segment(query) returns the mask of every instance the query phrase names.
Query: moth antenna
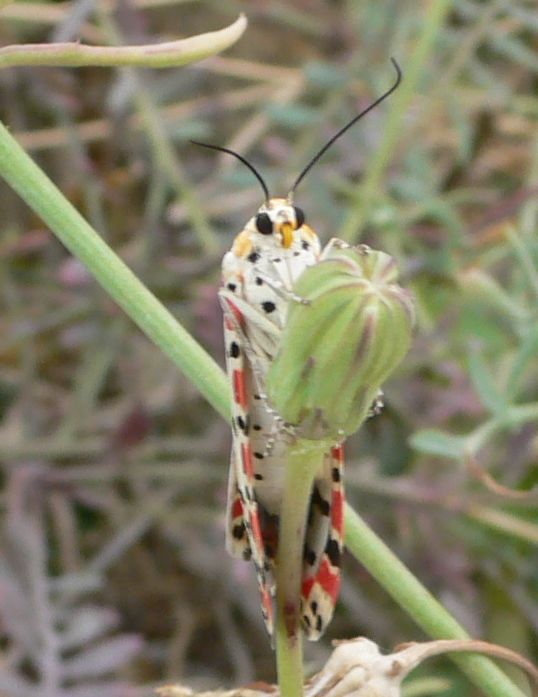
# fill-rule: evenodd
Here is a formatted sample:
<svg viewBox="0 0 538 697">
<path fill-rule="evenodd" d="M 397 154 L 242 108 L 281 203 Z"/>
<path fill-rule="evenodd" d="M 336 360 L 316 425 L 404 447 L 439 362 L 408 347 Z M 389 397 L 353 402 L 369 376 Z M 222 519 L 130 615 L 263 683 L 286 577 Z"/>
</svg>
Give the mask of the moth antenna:
<svg viewBox="0 0 538 697">
<path fill-rule="evenodd" d="M 241 155 L 230 149 L 216 145 L 208 144 L 193 140 L 189 141 L 195 145 L 223 152 L 232 155 L 249 168 L 259 182 L 264 192 L 266 203 L 269 203 L 270 197 L 268 188 L 264 180 L 254 166 Z"/>
<path fill-rule="evenodd" d="M 402 80 L 402 72 L 396 60 L 391 57 L 390 59 L 396 71 L 396 79 L 393 85 L 377 99 L 357 115 L 343 127 L 332 136 L 329 140 L 309 162 L 298 176 L 288 195 L 288 199 L 292 200 L 294 191 L 313 166 L 334 143 L 339 138 L 350 128 L 365 115 L 372 110 L 394 92 L 400 84 Z"/>
</svg>

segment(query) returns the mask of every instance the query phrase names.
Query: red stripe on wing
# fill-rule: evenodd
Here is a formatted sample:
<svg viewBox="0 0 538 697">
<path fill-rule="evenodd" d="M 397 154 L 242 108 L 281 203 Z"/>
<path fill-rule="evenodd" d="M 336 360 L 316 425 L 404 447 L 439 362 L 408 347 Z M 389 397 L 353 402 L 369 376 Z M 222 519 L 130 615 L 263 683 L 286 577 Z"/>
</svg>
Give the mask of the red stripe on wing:
<svg viewBox="0 0 538 697">
<path fill-rule="evenodd" d="M 250 483 L 252 482 L 254 475 L 252 452 L 250 444 L 241 443 L 241 453 L 243 469 Z"/>
<path fill-rule="evenodd" d="M 243 504 L 238 495 L 234 500 L 232 506 L 232 519 L 235 519 L 239 517 L 243 517 Z"/>
<path fill-rule="evenodd" d="M 246 386 L 245 375 L 242 370 L 234 370 L 232 376 L 234 399 L 236 403 L 246 410 L 248 405 L 248 400 Z"/>
<path fill-rule="evenodd" d="M 344 494 L 342 490 L 335 490 L 332 492 L 331 515 L 331 524 L 340 536 L 343 537 L 344 519 Z"/>
<path fill-rule="evenodd" d="M 231 311 L 235 317 L 240 326 L 243 327 L 244 325 L 244 317 L 242 313 L 238 308 L 229 298 L 225 298 L 225 301 Z"/>
</svg>

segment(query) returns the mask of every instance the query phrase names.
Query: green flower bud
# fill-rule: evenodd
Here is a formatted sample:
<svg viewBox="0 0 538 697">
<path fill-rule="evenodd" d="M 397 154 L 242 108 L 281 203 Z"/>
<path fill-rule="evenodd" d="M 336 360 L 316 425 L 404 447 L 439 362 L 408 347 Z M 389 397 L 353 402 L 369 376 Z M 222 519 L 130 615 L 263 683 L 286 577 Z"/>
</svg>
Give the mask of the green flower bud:
<svg viewBox="0 0 538 697">
<path fill-rule="evenodd" d="M 269 370 L 266 387 L 270 403 L 285 421 L 295 426 L 298 436 L 308 439 L 327 439 L 338 440 L 355 432 L 367 416 L 381 385 L 409 350 L 414 315 L 411 295 L 397 284 L 397 271 L 394 259 L 385 253 L 371 250 L 364 245 L 353 248 L 336 239 L 329 245 L 322 261 L 304 271 L 293 288 L 294 294 L 305 300 L 304 304 L 291 300 L 286 325 L 283 331 L 279 350 Z"/>
</svg>

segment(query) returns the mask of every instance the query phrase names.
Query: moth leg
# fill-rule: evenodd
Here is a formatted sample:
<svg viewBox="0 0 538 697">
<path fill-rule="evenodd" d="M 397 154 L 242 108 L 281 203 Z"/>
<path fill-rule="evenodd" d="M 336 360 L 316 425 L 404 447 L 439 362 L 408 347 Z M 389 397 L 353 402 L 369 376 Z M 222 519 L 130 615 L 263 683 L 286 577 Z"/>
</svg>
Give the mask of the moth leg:
<svg viewBox="0 0 538 697">
<path fill-rule="evenodd" d="M 288 301 L 293 301 L 300 304 L 309 305 L 311 301 L 294 293 L 292 289 L 289 288 L 279 280 L 271 277 L 263 272 L 258 273 L 258 277 L 278 295 Z"/>
<path fill-rule="evenodd" d="M 350 244 L 338 238 L 331 238 L 325 246 L 322 251 L 320 256 L 320 260 L 324 260 L 331 257 L 333 250 L 348 249 L 352 248 Z"/>
<path fill-rule="evenodd" d="M 383 412 L 384 404 L 384 395 L 383 390 L 379 389 L 375 398 L 371 406 L 367 415 L 367 418 L 371 418 L 378 415 Z"/>
</svg>

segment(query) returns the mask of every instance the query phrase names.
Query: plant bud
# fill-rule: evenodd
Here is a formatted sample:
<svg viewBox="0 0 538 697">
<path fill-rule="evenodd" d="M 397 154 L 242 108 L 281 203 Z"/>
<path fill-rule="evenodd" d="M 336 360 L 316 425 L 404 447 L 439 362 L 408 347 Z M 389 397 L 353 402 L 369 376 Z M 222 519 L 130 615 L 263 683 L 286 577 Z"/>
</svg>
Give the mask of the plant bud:
<svg viewBox="0 0 538 697">
<path fill-rule="evenodd" d="M 353 248 L 338 240 L 333 240 L 326 249 L 322 260 L 302 273 L 292 291 L 306 302 L 291 301 L 278 352 L 268 372 L 267 391 L 269 401 L 285 422 L 292 424 L 300 437 L 315 440 L 340 440 L 356 431 L 367 416 L 383 382 L 403 358 L 409 349 L 413 322 L 413 302 L 410 294 L 396 284 L 397 271 L 394 259 L 385 253 L 371 250 L 364 245 Z"/>
</svg>

